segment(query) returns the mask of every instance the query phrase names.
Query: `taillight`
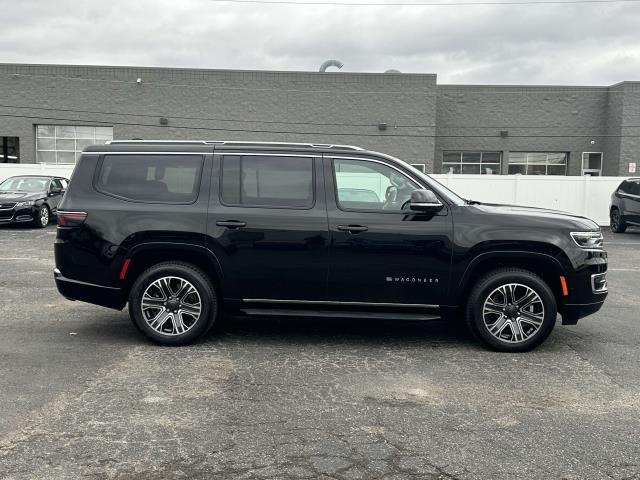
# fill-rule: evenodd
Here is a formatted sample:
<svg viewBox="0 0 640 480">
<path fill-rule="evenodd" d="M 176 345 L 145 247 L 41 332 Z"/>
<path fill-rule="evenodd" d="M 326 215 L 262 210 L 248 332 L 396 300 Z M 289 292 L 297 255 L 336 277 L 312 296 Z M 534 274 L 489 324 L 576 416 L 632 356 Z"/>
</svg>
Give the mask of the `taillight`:
<svg viewBox="0 0 640 480">
<path fill-rule="evenodd" d="M 83 224 L 87 217 L 87 212 L 71 212 L 57 211 L 57 217 L 58 225 L 64 227 L 77 227 Z"/>
</svg>

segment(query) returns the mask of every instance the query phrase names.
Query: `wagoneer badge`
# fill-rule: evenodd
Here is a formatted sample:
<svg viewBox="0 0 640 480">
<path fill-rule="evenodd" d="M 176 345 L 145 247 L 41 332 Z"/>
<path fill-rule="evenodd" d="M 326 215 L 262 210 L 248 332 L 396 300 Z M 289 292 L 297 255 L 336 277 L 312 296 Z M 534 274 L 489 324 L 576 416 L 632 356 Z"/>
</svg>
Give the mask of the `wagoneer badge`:
<svg viewBox="0 0 640 480">
<path fill-rule="evenodd" d="M 439 283 L 439 278 L 415 277 L 394 277 L 386 276 L 386 282 L 397 283 Z"/>
</svg>

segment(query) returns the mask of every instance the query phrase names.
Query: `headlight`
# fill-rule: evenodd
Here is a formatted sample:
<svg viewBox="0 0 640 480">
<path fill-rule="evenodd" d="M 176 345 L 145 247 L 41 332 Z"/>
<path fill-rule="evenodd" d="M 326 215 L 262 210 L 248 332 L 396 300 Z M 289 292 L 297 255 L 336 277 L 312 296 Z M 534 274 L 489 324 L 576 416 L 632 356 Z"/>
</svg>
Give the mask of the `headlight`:
<svg viewBox="0 0 640 480">
<path fill-rule="evenodd" d="M 35 201 L 23 201 L 25 202 L 20 202 L 16 203 L 15 207 L 22 207 L 31 206 L 35 204 Z"/>
<path fill-rule="evenodd" d="M 570 234 L 573 240 L 580 248 L 589 249 L 601 249 L 603 246 L 603 237 L 601 232 L 593 232 L 571 232 Z"/>
</svg>

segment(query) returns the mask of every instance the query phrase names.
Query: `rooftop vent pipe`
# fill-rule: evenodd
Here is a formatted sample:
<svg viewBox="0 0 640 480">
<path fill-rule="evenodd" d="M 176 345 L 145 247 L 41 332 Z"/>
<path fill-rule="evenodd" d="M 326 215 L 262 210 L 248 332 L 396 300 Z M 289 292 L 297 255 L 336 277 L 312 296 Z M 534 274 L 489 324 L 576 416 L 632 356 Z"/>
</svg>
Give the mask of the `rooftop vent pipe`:
<svg viewBox="0 0 640 480">
<path fill-rule="evenodd" d="M 343 62 L 334 59 L 330 59 L 322 63 L 319 69 L 319 72 L 325 72 L 328 67 L 334 66 L 340 69 L 344 66 Z"/>
<path fill-rule="evenodd" d="M 402 73 L 399 70 L 395 69 L 389 69 L 384 72 L 385 73 Z"/>
</svg>

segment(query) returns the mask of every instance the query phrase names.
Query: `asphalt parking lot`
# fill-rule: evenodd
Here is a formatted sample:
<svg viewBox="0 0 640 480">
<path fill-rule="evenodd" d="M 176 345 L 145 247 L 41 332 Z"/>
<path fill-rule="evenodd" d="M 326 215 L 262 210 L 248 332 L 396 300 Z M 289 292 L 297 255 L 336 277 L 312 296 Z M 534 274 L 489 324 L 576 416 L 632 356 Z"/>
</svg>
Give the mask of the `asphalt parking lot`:
<svg viewBox="0 0 640 480">
<path fill-rule="evenodd" d="M 66 300 L 59 295 L 52 280 L 54 225 L 44 230 L 0 226 L 0 479 L 98 478 L 135 479 L 239 479 L 244 478 L 415 479 L 627 479 L 640 478 L 640 229 L 605 239 L 610 258 L 609 297 L 602 311 L 572 327 L 558 326 L 548 341 L 534 352 L 512 355 L 490 352 L 442 322 L 400 322 L 337 320 L 226 319 L 203 341 L 191 347 L 171 348 L 152 346 L 130 324 L 127 313 Z"/>
</svg>

